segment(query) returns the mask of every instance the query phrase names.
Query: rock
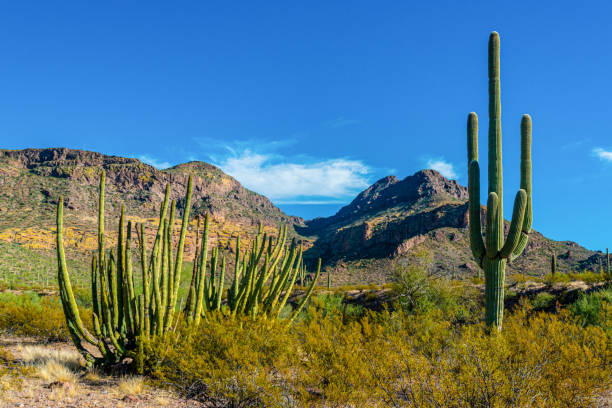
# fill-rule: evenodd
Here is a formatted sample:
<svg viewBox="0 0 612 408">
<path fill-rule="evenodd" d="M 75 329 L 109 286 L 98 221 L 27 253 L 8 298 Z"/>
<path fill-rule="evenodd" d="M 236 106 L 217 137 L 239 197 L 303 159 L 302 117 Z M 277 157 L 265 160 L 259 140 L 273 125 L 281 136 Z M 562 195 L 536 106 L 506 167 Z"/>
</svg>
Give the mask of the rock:
<svg viewBox="0 0 612 408">
<path fill-rule="evenodd" d="M 318 237 L 313 246 L 305 254 L 311 265 L 316 258 L 321 258 L 327 267 L 337 266 L 339 262 L 357 263 L 364 259 L 379 260 L 412 257 L 417 247 L 423 247 L 434 254 L 434 263 L 430 272 L 452 274 L 456 271 L 473 274 L 475 265 L 470 266 L 473 260 L 469 246 L 467 189 L 453 180 L 449 180 L 434 170 L 422 170 L 402 180 L 389 176 L 381 179 L 363 191 L 349 204 L 338 211 L 334 216 L 307 221 L 305 229 L 299 231 L 305 235 Z M 589 251 L 570 241 L 558 242 L 547 239 L 533 230 L 524 254 L 508 265 L 507 269 L 510 274 L 516 271 L 542 275 L 549 272 L 550 256 L 554 250 L 558 255 L 558 265 L 560 272 L 587 269 L 598 263 L 604 255 Z M 487 208 L 481 205 L 481 221 L 484 229 Z M 505 222 L 505 233 L 509 231 L 509 223 Z M 388 270 L 387 279 L 392 274 Z"/>
</svg>

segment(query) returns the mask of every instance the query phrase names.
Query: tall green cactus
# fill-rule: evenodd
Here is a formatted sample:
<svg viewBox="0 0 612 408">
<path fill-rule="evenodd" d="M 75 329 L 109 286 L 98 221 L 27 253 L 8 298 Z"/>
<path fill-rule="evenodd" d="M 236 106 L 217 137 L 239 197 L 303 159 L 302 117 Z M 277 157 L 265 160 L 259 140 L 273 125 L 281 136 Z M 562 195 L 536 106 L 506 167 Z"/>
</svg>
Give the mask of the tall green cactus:
<svg viewBox="0 0 612 408">
<path fill-rule="evenodd" d="M 472 253 L 485 273 L 485 320 L 488 325 L 494 325 L 501 330 L 503 317 L 505 268 L 507 261 L 511 261 L 522 253 L 527 243 L 532 223 L 531 164 L 531 119 L 529 115 L 523 115 L 521 123 L 521 175 L 520 188 L 515 197 L 513 213 L 508 236 L 504 240 L 503 195 L 501 136 L 500 67 L 500 40 L 497 32 L 492 32 L 489 39 L 488 56 L 489 94 L 488 175 L 488 191 L 486 221 L 486 236 L 483 241 L 481 224 L 480 195 L 480 171 L 478 159 L 478 116 L 473 112 L 469 114 L 467 127 L 468 149 L 469 233 Z"/>
<path fill-rule="evenodd" d="M 556 253 L 553 252 L 552 256 L 551 257 L 551 272 L 552 276 L 555 276 L 557 271 L 557 260 Z"/>
<path fill-rule="evenodd" d="M 175 315 L 177 293 L 182 266 L 183 250 L 191 205 L 192 179 L 188 182 L 183 219 L 176 257 L 172 256 L 171 239 L 175 202 L 171 205 L 170 219 L 166 219 L 170 190 L 168 185 L 161 211 L 160 222 L 150 259 L 146 255 L 144 226 L 133 228 L 132 221 L 125 223 L 125 210 L 122 206 L 118 229 L 117 248 L 107 252 L 104 245 L 104 217 L 105 173 L 102 172 L 99 189 L 98 236 L 98 253 L 93 256 L 91 267 L 92 315 L 94 335 L 90 334 L 83 326 L 73 294 L 65 259 L 63 241 L 63 197 L 59 199 L 57 210 L 57 228 L 58 279 L 65 316 L 74 343 L 90 365 L 96 363 L 114 363 L 129 357 L 135 358 L 137 370 L 143 367 L 139 356 L 142 352 L 142 341 L 148 336 L 160 334 L 171 325 Z M 138 236 L 141 246 L 143 294 L 137 294 L 134 283 L 131 242 L 133 230 Z M 98 347 L 101 357 L 97 359 L 82 345 L 83 341 Z"/>
<path fill-rule="evenodd" d="M 100 178 L 98 224 L 98 253 L 94 255 L 91 264 L 91 277 L 93 334 L 89 332 L 82 322 L 73 293 L 65 258 L 63 240 L 63 197 L 59 198 L 57 210 L 57 234 L 58 280 L 61 298 L 68 329 L 74 343 L 89 364 L 113 364 L 131 356 L 137 371 L 142 372 L 144 355 L 143 342 L 151 336 L 161 336 L 172 328 L 178 317 L 181 305 L 177 305 L 185 242 L 191 205 L 192 177 L 188 182 L 181 228 L 175 256 L 173 252 L 173 229 L 176 204 L 173 200 L 169 207 L 170 187 L 166 186 L 165 195 L 160 211 L 160 219 L 150 256 L 147 256 L 145 226 L 133 228 L 131 220 L 125 223 L 125 210 L 122 206 L 119 222 L 117 246 L 107 252 L 104 245 L 104 209 L 105 175 L 104 171 Z M 261 231 L 261 226 L 250 250 L 241 258 L 239 236 L 236 242 L 236 253 L 233 284 L 229 290 L 224 289 L 226 260 L 219 248 L 213 248 L 211 259 L 208 263 L 208 247 L 210 223 L 207 213 L 200 242 L 198 220 L 196 232 L 196 253 L 186 306 L 183 311 L 188 323 L 195 327 L 208 312 L 221 311 L 224 294 L 227 290 L 227 315 L 242 314 L 278 318 L 290 295 L 297 276 L 302 267 L 302 252 L 294 242 L 287 248 L 287 227 L 281 226 L 276 242 Z M 142 281 L 142 293 L 135 293 L 131 242 L 133 231 L 139 240 Z M 298 308 L 286 322 L 291 323 L 309 298 L 316 282 L 315 278 Z M 97 347 L 101 357 L 96 357 L 84 346 L 85 342 Z"/>
</svg>

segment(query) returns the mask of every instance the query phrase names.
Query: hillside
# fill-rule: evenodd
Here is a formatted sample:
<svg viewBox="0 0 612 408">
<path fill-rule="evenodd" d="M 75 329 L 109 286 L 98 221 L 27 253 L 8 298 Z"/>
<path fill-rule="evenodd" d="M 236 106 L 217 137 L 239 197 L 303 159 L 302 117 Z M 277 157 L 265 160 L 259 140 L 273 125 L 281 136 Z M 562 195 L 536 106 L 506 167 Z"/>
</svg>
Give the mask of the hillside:
<svg viewBox="0 0 612 408">
<path fill-rule="evenodd" d="M 83 253 L 95 247 L 95 239 L 99 177 L 102 169 L 106 170 L 106 230 L 115 231 L 121 204 L 125 204 L 128 218 L 150 226 L 148 232 L 152 235 L 166 183 L 171 185 L 171 198 L 177 200 L 177 208 L 181 214 L 188 175 L 193 175 L 194 184 L 193 197 L 193 215 L 201 215 L 210 211 L 213 220 L 212 243 L 220 242 L 226 244 L 237 232 L 253 233 L 260 221 L 270 228 L 275 228 L 281 223 L 300 225 L 304 222 L 299 218 L 286 215 L 265 197 L 244 188 L 237 181 L 214 166 L 203 162 L 189 162 L 164 170 L 159 170 L 136 159 L 105 155 L 93 152 L 60 148 L 43 149 L 0 150 L 0 241 L 20 244 L 32 249 L 47 250 L 54 248 L 55 208 L 59 194 L 64 195 L 66 204 L 65 221 L 67 228 L 66 240 L 72 253 Z M 193 250 L 190 235 L 186 247 L 188 254 Z M 109 234 L 109 245 L 113 242 L 113 234 Z"/>
<path fill-rule="evenodd" d="M 391 261 L 406 258 L 410 260 L 418 248 L 428 249 L 435 261 L 431 272 L 457 276 L 476 275 L 479 271 L 469 248 L 467 188 L 452 180 L 448 180 L 435 170 L 423 170 L 401 180 L 393 176 L 383 178 L 362 192 L 348 205 L 339 210 L 334 216 L 306 221 L 306 228 L 300 228 L 301 233 L 317 238 L 314 245 L 308 252 L 309 258 L 321 257 L 328 265 L 336 270 L 336 284 L 360 281 L 373 281 L 377 283 L 388 281 L 392 274 Z M 554 250 L 558 257 L 558 268 L 562 272 L 574 269 L 595 268 L 606 255 L 588 250 L 573 242 L 567 241 L 552 241 L 534 230 L 524 254 L 507 267 L 509 274 L 519 271 L 533 275 L 542 275 L 550 272 L 550 257 Z M 483 205 L 482 214 L 484 224 L 485 209 Z"/>
<path fill-rule="evenodd" d="M 193 214 L 198 216 L 210 211 L 212 218 L 211 244 L 231 248 L 233 238 L 237 233 L 253 235 L 260 220 L 270 232 L 282 222 L 294 226 L 294 233 L 306 247 L 313 245 L 306 253 L 310 260 L 320 256 L 332 273 L 332 285 L 388 282 L 392 277 L 394 261 L 405 259 L 411 260 L 418 249 L 427 249 L 433 256 L 432 272 L 463 277 L 476 275 L 478 270 L 470 252 L 467 236 L 467 189 L 433 170 L 423 170 L 401 180 L 393 176 L 383 178 L 362 192 L 348 205 L 339 210 L 334 216 L 307 221 L 287 215 L 273 205 L 269 199 L 246 189 L 237 181 L 214 166 L 203 162 L 189 162 L 164 170 L 158 170 L 136 159 L 104 155 L 99 153 L 61 148 L 50 149 L 0 150 L 0 246 L 6 254 L 0 265 L 18 277 L 29 262 L 22 258 L 37 259 L 38 269 L 54 268 L 55 208 L 59 194 L 64 195 L 67 207 L 65 211 L 66 241 L 71 258 L 78 259 L 96 247 L 97 188 L 101 169 L 106 170 L 106 216 L 107 243 L 112 246 L 121 203 L 125 204 L 128 219 L 148 225 L 149 240 L 153 237 L 158 210 L 166 183 L 170 184 L 180 214 L 188 175 L 194 176 Z M 601 253 L 590 251 L 573 242 L 552 241 L 534 231 L 524 254 L 508 267 L 509 274 L 518 271 L 534 275 L 549 273 L 550 255 L 556 251 L 560 271 L 598 267 L 599 261 L 606 263 Z M 187 259 L 191 258 L 194 249 L 193 234 L 189 234 L 186 245 Z M 195 229 L 195 217 L 192 217 L 191 230 Z"/>
</svg>

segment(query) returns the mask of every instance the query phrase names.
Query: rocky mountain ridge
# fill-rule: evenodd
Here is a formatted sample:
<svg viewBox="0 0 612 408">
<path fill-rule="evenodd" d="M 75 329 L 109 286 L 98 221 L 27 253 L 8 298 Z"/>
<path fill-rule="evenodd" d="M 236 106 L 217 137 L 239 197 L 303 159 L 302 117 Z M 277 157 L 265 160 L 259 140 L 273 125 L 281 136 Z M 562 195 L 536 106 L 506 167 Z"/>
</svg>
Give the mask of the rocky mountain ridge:
<svg viewBox="0 0 612 408">
<path fill-rule="evenodd" d="M 17 243 L 31 248 L 52 250 L 54 246 L 55 208 L 58 196 L 63 194 L 66 204 L 67 246 L 74 251 L 86 252 L 96 247 L 95 237 L 99 175 L 103 168 L 107 175 L 106 200 L 106 227 L 111 241 L 121 204 L 125 204 L 128 218 L 153 227 L 167 182 L 173 187 L 171 197 L 177 201 L 177 208 L 181 213 L 188 175 L 194 175 L 193 214 L 211 213 L 213 221 L 211 242 L 230 248 L 235 235 L 253 235 L 260 220 L 271 231 L 281 223 L 293 225 L 295 235 L 308 249 L 305 255 L 312 260 L 320 256 L 333 272 L 332 283 L 381 283 L 391 280 L 393 264 L 404 259 L 410 261 L 421 249 L 433 254 L 432 272 L 462 276 L 474 275 L 479 271 L 470 252 L 467 231 L 467 189 L 455 181 L 447 179 L 435 170 L 423 170 L 401 180 L 393 176 L 382 178 L 359 194 L 352 202 L 338 211 L 334 216 L 307 221 L 285 214 L 265 197 L 243 188 L 240 183 L 214 166 L 203 162 L 189 162 L 161 171 L 136 159 L 104 155 L 99 153 L 61 148 L 46 149 L 0 150 L 0 241 Z M 604 257 L 601 253 L 590 251 L 573 242 L 554 242 L 534 231 L 524 254 L 508 266 L 509 273 L 519 272 L 536 275 L 548 273 L 552 252 L 557 254 L 559 271 L 594 269 Z M 186 247 L 189 256 L 194 247 L 189 237 Z M 192 219 L 191 230 L 196 226 Z"/>
<path fill-rule="evenodd" d="M 55 223 L 55 208 L 59 194 L 64 196 L 66 208 L 65 213 L 68 246 L 82 251 L 94 248 L 98 200 L 98 185 L 102 168 L 106 173 L 105 229 L 110 232 L 115 230 L 121 205 L 125 205 L 128 218 L 151 226 L 156 225 L 160 203 L 163 199 L 166 183 L 171 185 L 171 199 L 176 200 L 178 213 L 182 213 L 188 176 L 192 174 L 194 183 L 192 202 L 192 216 L 202 216 L 206 211 L 212 215 L 214 231 L 212 237 L 214 243 L 219 238 L 225 245 L 239 232 L 249 234 L 254 232 L 260 221 L 270 229 L 277 228 L 279 224 L 303 225 L 302 218 L 289 216 L 273 205 L 269 199 L 245 188 L 237 181 L 214 166 L 203 162 L 192 162 L 181 164 L 165 170 L 159 170 L 137 159 L 106 155 L 94 152 L 61 148 L 44 149 L 0 150 L 0 240 L 19 243 L 35 248 L 53 248 Z"/>
<path fill-rule="evenodd" d="M 401 180 L 393 176 L 383 178 L 362 192 L 349 204 L 338 211 L 334 216 L 306 221 L 306 228 L 301 230 L 303 234 L 315 236 L 314 246 L 307 252 L 311 258 L 320 257 L 337 269 L 357 269 L 365 263 L 373 270 L 378 270 L 376 279 L 360 275 L 363 280 L 388 280 L 392 272 L 377 264 L 388 264 L 389 260 L 412 259 L 417 249 L 424 249 L 433 254 L 432 272 L 441 274 L 472 275 L 478 273 L 478 267 L 474 261 L 469 246 L 467 188 L 433 170 L 422 170 Z M 550 258 L 553 252 L 557 254 L 559 269 L 565 271 L 597 268 L 603 254 L 588 250 L 573 242 L 568 241 L 560 242 L 548 239 L 534 230 L 523 255 L 508 265 L 508 273 L 518 272 L 535 275 L 543 275 L 550 272 Z M 481 214 L 484 226 L 486 208 L 482 205 Z M 506 222 L 506 234 L 509 226 Z"/>
</svg>

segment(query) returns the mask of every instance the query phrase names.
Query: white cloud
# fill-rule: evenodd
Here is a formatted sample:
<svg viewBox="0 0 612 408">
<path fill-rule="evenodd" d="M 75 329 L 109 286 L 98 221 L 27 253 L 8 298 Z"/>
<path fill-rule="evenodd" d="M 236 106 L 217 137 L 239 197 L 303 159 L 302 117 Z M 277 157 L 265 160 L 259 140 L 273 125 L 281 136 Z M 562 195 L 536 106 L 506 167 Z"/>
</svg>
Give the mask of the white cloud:
<svg viewBox="0 0 612 408">
<path fill-rule="evenodd" d="M 246 187 L 264 195 L 277 202 L 294 203 L 338 203 L 328 199 L 352 198 L 356 193 L 369 185 L 368 180 L 370 168 L 360 161 L 340 158 L 312 161 L 299 160 L 278 155 L 257 153 L 249 149 L 238 152 L 232 149 L 232 154 L 214 163 L 228 174 L 235 178 Z"/>
<path fill-rule="evenodd" d="M 429 159 L 427 162 L 427 167 L 437 171 L 447 178 L 450 179 L 456 179 L 457 177 L 453 164 L 445 161 L 441 159 Z"/>
<path fill-rule="evenodd" d="M 608 151 L 601 148 L 595 148 L 594 150 L 593 148 L 593 153 L 602 160 L 607 161 L 612 161 L 612 151 Z"/>
<path fill-rule="evenodd" d="M 158 169 L 166 169 L 173 166 L 168 162 L 166 161 L 160 161 L 148 155 L 141 155 L 137 157 L 137 158 L 143 162 L 152 166 Z"/>
</svg>

